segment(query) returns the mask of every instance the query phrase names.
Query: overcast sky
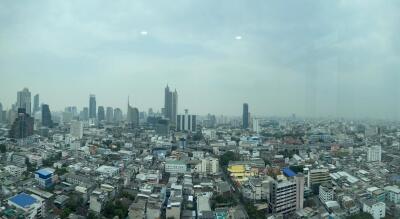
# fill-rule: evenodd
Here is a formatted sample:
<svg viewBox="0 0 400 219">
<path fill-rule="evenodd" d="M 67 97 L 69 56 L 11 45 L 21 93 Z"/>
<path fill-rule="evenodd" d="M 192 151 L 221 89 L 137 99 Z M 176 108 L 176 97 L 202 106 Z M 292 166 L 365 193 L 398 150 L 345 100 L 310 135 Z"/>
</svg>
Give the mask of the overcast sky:
<svg viewBox="0 0 400 219">
<path fill-rule="evenodd" d="M 33 94 L 39 93 L 43 102 L 48 103 L 51 109 L 63 109 L 66 105 L 88 106 L 89 94 L 96 94 L 98 105 L 120 107 L 126 112 L 127 95 L 131 95 L 131 103 L 143 111 L 151 107 L 157 111 L 163 106 L 163 92 L 167 83 L 179 93 L 179 112 L 187 108 L 194 114 L 212 113 L 230 115 L 241 115 L 242 103 L 247 102 L 252 113 L 258 115 L 275 115 L 326 116 L 398 118 L 400 113 L 400 1 L 348 1 L 280 1 L 254 0 L 148 1 L 91 1 L 87 0 L 49 1 L 28 1 L 2 0 L 0 4 L 0 101 L 8 109 L 16 100 L 16 92 L 27 86 Z"/>
</svg>

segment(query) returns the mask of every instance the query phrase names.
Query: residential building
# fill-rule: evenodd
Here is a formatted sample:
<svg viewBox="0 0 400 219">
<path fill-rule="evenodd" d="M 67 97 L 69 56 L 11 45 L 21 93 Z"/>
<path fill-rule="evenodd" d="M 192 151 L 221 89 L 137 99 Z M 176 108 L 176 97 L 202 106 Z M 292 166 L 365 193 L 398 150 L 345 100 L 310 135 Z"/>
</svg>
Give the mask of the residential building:
<svg viewBox="0 0 400 219">
<path fill-rule="evenodd" d="M 196 120 L 196 115 L 190 115 L 189 116 L 188 111 L 186 108 L 185 113 L 186 114 L 181 115 L 177 115 L 176 120 L 176 130 L 179 131 L 183 131 L 196 132 L 196 125 L 197 127 Z"/>
<path fill-rule="evenodd" d="M 13 206 L 23 212 L 26 219 L 44 218 L 46 215 L 45 216 L 46 211 L 46 207 L 45 200 L 42 198 L 38 196 L 33 194 L 20 193 L 8 199 L 8 205 Z"/>
<path fill-rule="evenodd" d="M 384 202 L 378 202 L 374 200 L 370 199 L 363 202 L 363 212 L 366 212 L 372 215 L 374 219 L 378 219 L 386 217 L 385 216 L 386 206 Z"/>
</svg>

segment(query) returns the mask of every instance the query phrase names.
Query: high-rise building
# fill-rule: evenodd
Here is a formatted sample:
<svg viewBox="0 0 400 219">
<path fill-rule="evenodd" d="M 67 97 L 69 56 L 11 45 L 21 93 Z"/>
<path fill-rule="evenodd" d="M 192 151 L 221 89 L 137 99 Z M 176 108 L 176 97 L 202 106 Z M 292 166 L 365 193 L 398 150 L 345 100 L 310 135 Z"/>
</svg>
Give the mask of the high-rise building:
<svg viewBox="0 0 400 219">
<path fill-rule="evenodd" d="M 87 121 L 89 118 L 89 109 L 88 107 L 84 107 L 82 111 L 80 113 L 80 120 Z"/>
<path fill-rule="evenodd" d="M 83 123 L 80 121 L 72 121 L 70 129 L 70 134 L 77 139 L 81 139 L 83 136 Z"/>
<path fill-rule="evenodd" d="M 114 122 L 118 122 L 116 123 L 123 121 L 123 114 L 121 109 L 119 108 L 115 108 L 114 111 Z"/>
<path fill-rule="evenodd" d="M 105 111 L 103 106 L 99 106 L 98 109 L 98 120 L 101 121 L 105 120 Z"/>
<path fill-rule="evenodd" d="M 133 107 L 132 108 L 129 104 L 128 106 L 127 117 L 127 123 L 130 124 L 138 125 L 139 123 L 139 110 L 137 108 Z"/>
<path fill-rule="evenodd" d="M 177 119 L 175 120 L 177 121 L 176 126 L 176 130 L 179 131 L 185 131 L 196 132 L 196 125 L 197 127 L 196 119 L 196 115 L 190 115 L 188 114 L 188 110 L 186 109 L 184 115 L 177 115 Z"/>
<path fill-rule="evenodd" d="M 113 112 L 113 108 L 111 107 L 107 107 L 106 110 L 106 121 L 109 123 L 113 122 L 114 113 Z"/>
<path fill-rule="evenodd" d="M 368 148 L 367 160 L 370 162 L 377 162 L 375 161 L 381 162 L 381 146 L 379 145 L 374 145 L 376 146 L 372 146 Z"/>
<path fill-rule="evenodd" d="M 34 100 L 33 113 L 34 114 L 39 111 L 40 111 L 39 98 L 39 94 L 37 94 L 34 96 Z"/>
<path fill-rule="evenodd" d="M 23 90 L 18 92 L 17 95 L 17 103 L 16 105 L 17 109 L 22 108 L 26 110 L 26 114 L 32 115 L 31 114 L 31 94 L 27 87 L 23 89 Z"/>
<path fill-rule="evenodd" d="M 243 108 L 242 123 L 244 124 L 242 124 L 243 129 L 248 129 L 249 127 L 249 111 L 248 104 L 246 103 L 243 104 Z"/>
<path fill-rule="evenodd" d="M 178 106 L 178 94 L 176 90 L 173 92 L 171 92 L 168 85 L 167 86 L 165 89 L 165 94 L 164 92 L 165 97 L 164 102 L 164 116 L 170 120 L 172 124 L 176 124 L 176 118 Z"/>
<path fill-rule="evenodd" d="M 46 104 L 42 104 L 42 126 L 51 128 L 53 125 L 51 114 L 49 107 L 50 106 Z"/>
<path fill-rule="evenodd" d="M 91 94 L 90 96 L 89 103 L 89 118 L 95 119 L 96 117 L 96 99 L 95 95 Z"/>
<path fill-rule="evenodd" d="M 19 139 L 28 137 L 32 135 L 33 135 L 34 119 L 30 115 L 25 112 L 26 108 L 19 108 L 18 111 L 18 115 L 11 127 L 10 132 L 10 137 L 13 138 Z"/>
</svg>

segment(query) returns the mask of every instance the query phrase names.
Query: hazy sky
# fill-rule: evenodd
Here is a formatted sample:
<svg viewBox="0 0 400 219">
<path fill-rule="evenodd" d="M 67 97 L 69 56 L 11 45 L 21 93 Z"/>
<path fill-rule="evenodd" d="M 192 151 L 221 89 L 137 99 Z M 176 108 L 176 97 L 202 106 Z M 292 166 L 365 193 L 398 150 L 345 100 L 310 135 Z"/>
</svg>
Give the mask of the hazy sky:
<svg viewBox="0 0 400 219">
<path fill-rule="evenodd" d="M 126 112 L 127 95 L 131 95 L 131 102 L 141 110 L 147 110 L 150 106 L 157 110 L 163 106 L 163 91 L 167 83 L 179 92 L 179 112 L 186 108 L 197 114 L 211 113 L 233 115 L 241 115 L 242 103 L 248 101 L 251 113 L 261 115 L 288 115 L 292 113 L 311 116 L 366 116 L 382 118 L 400 117 L 400 1 L 352 1 L 348 0 L 326 1 L 209 0 L 193 1 L 186 0 L 176 1 L 95 1 L 83 0 L 53 1 L 29 1 L 1 0 L 0 5 L 0 100 L 8 109 L 16 100 L 16 92 L 27 86 L 33 94 L 40 93 L 42 102 L 48 103 L 52 109 L 63 109 L 66 105 L 87 106 L 90 93 L 96 94 L 98 105 L 122 107 Z"/>
</svg>

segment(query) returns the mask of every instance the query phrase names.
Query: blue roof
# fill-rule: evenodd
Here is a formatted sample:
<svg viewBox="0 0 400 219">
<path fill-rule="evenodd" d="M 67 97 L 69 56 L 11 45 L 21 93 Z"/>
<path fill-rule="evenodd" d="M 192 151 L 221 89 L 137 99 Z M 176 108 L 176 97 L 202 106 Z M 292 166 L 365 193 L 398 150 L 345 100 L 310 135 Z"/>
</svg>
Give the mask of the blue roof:
<svg viewBox="0 0 400 219">
<path fill-rule="evenodd" d="M 53 174 L 53 173 L 46 169 L 42 169 L 38 170 L 35 172 L 43 176 L 48 176 L 52 174 Z"/>
<path fill-rule="evenodd" d="M 283 173 L 288 177 L 291 177 L 296 176 L 296 173 L 292 171 L 289 167 L 287 167 L 283 169 Z"/>
<path fill-rule="evenodd" d="M 22 207 L 23 208 L 29 207 L 30 205 L 34 204 L 37 200 L 33 197 L 25 193 L 21 193 L 17 195 L 9 199 L 9 200 L 18 205 Z"/>
</svg>

